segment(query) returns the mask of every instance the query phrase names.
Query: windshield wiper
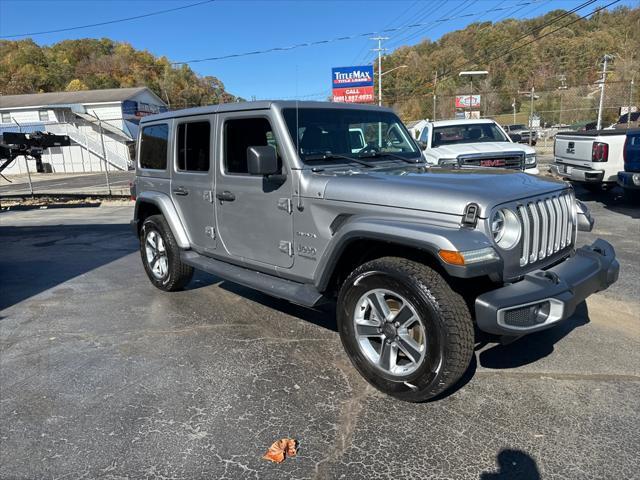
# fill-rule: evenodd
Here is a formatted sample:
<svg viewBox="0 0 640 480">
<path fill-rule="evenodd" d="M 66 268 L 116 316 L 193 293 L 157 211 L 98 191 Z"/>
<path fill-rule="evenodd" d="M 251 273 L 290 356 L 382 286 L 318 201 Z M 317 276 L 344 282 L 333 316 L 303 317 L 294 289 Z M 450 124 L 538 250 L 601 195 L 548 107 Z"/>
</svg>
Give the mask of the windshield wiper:
<svg viewBox="0 0 640 480">
<path fill-rule="evenodd" d="M 419 162 L 388 152 L 384 152 L 372 151 L 367 153 L 358 155 L 359 158 L 375 158 L 385 156 L 387 156 L 399 159 L 407 163 L 412 164 L 416 164 Z"/>
<path fill-rule="evenodd" d="M 304 161 L 314 161 L 336 159 L 342 159 L 362 165 L 371 168 L 372 166 L 370 163 L 351 157 L 345 155 L 335 154 L 329 151 L 323 153 L 311 154 L 305 155 Z"/>
</svg>

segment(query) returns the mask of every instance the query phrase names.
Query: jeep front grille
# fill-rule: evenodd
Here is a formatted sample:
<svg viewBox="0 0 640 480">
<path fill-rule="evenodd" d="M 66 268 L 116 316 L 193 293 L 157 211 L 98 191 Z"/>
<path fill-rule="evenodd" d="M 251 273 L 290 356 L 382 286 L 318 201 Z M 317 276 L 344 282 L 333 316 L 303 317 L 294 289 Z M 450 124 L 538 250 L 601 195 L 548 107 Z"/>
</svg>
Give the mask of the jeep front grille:
<svg viewBox="0 0 640 480">
<path fill-rule="evenodd" d="M 520 265 L 522 267 L 536 262 L 552 255 L 564 249 L 572 244 L 575 232 L 574 203 L 573 193 L 565 193 L 529 200 L 525 203 L 518 205 L 517 210 L 522 226 Z"/>
</svg>

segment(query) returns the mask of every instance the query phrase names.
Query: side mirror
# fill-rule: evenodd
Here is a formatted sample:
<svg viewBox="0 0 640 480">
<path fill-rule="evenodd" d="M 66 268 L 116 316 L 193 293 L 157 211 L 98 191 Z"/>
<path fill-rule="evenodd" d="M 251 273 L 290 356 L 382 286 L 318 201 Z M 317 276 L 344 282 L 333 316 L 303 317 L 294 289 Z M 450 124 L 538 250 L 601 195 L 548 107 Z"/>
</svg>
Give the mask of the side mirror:
<svg viewBox="0 0 640 480">
<path fill-rule="evenodd" d="M 267 176 L 279 173 L 277 156 L 275 148 L 271 146 L 252 146 L 247 148 L 247 160 L 248 174 L 255 175 Z"/>
<path fill-rule="evenodd" d="M 513 142 L 518 143 L 522 141 L 522 137 L 520 134 L 514 133 L 508 133 L 508 135 Z"/>
<path fill-rule="evenodd" d="M 423 151 L 427 149 L 427 144 L 421 141 L 418 140 L 416 141 L 421 151 L 422 149 Z"/>
</svg>

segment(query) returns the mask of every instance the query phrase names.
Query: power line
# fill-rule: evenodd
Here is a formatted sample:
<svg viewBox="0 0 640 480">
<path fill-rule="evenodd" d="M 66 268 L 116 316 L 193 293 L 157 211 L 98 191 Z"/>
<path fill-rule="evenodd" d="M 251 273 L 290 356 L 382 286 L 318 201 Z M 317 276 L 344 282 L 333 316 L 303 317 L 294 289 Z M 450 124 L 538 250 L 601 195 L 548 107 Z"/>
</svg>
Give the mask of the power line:
<svg viewBox="0 0 640 480">
<path fill-rule="evenodd" d="M 472 12 L 462 15 L 437 20 L 430 22 L 416 23 L 402 27 L 398 27 L 388 28 L 377 31 L 365 32 L 333 38 L 301 43 L 280 47 L 274 47 L 266 49 L 247 52 L 228 54 L 219 56 L 172 62 L 173 65 L 197 63 L 249 56 L 259 55 L 276 52 L 288 51 L 296 49 L 322 45 L 337 42 L 349 40 L 394 32 L 406 29 L 418 28 L 435 23 L 444 22 L 456 19 L 460 19 L 474 17 L 480 14 L 509 9 L 514 7 L 514 5 L 507 7 L 501 7 L 481 12 Z M 541 0 L 529 0 L 518 5 L 530 5 L 536 3 Z"/>
<path fill-rule="evenodd" d="M 605 5 L 595 9 L 591 12 L 567 23 L 534 39 L 514 47 L 496 56 L 484 61 L 484 63 L 488 64 L 493 61 L 508 55 L 515 51 L 520 49 L 526 46 L 541 40 L 541 39 L 553 34 L 562 29 L 609 7 L 621 1 L 622 0 L 615 0 Z M 442 79 L 450 78 L 453 73 L 459 69 L 472 65 L 478 60 L 477 56 L 469 61 L 451 68 L 451 69 L 443 74 Z M 594 2 L 596 0 L 590 0 L 573 9 L 574 12 L 587 6 Z M 544 23 L 548 26 L 562 17 L 566 16 L 567 11 L 561 17 L 557 17 L 552 21 Z M 502 46 L 492 50 L 495 51 L 493 52 L 500 50 Z M 432 85 L 427 82 L 426 87 L 432 87 Z M 416 87 L 412 93 L 413 93 L 421 87 Z M 519 38 L 523 38 L 529 34 L 524 35 Z M 513 40 L 508 43 L 513 43 Z"/>
<path fill-rule="evenodd" d="M 33 32 L 8 35 L 0 36 L 0 37 L 5 39 L 10 38 L 26 37 L 70 31 L 107 25 L 135 20 L 168 13 L 186 9 L 205 4 L 211 3 L 217 0 L 206 0 L 179 7 L 157 11 L 130 17 L 118 19 L 91 24 L 77 26 L 58 29 L 45 31 Z"/>
</svg>

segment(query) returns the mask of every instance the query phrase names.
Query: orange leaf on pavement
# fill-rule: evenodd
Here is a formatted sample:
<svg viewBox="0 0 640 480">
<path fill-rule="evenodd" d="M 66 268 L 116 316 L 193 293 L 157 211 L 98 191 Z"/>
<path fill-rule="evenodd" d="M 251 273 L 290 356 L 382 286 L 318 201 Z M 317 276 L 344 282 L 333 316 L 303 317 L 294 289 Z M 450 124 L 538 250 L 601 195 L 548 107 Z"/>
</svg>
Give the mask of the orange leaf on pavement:
<svg viewBox="0 0 640 480">
<path fill-rule="evenodd" d="M 296 440 L 288 438 L 284 438 L 277 441 L 272 444 L 267 451 L 263 456 L 264 459 L 269 460 L 276 463 L 282 463 L 286 457 L 292 457 L 296 455 L 297 451 Z"/>
</svg>

